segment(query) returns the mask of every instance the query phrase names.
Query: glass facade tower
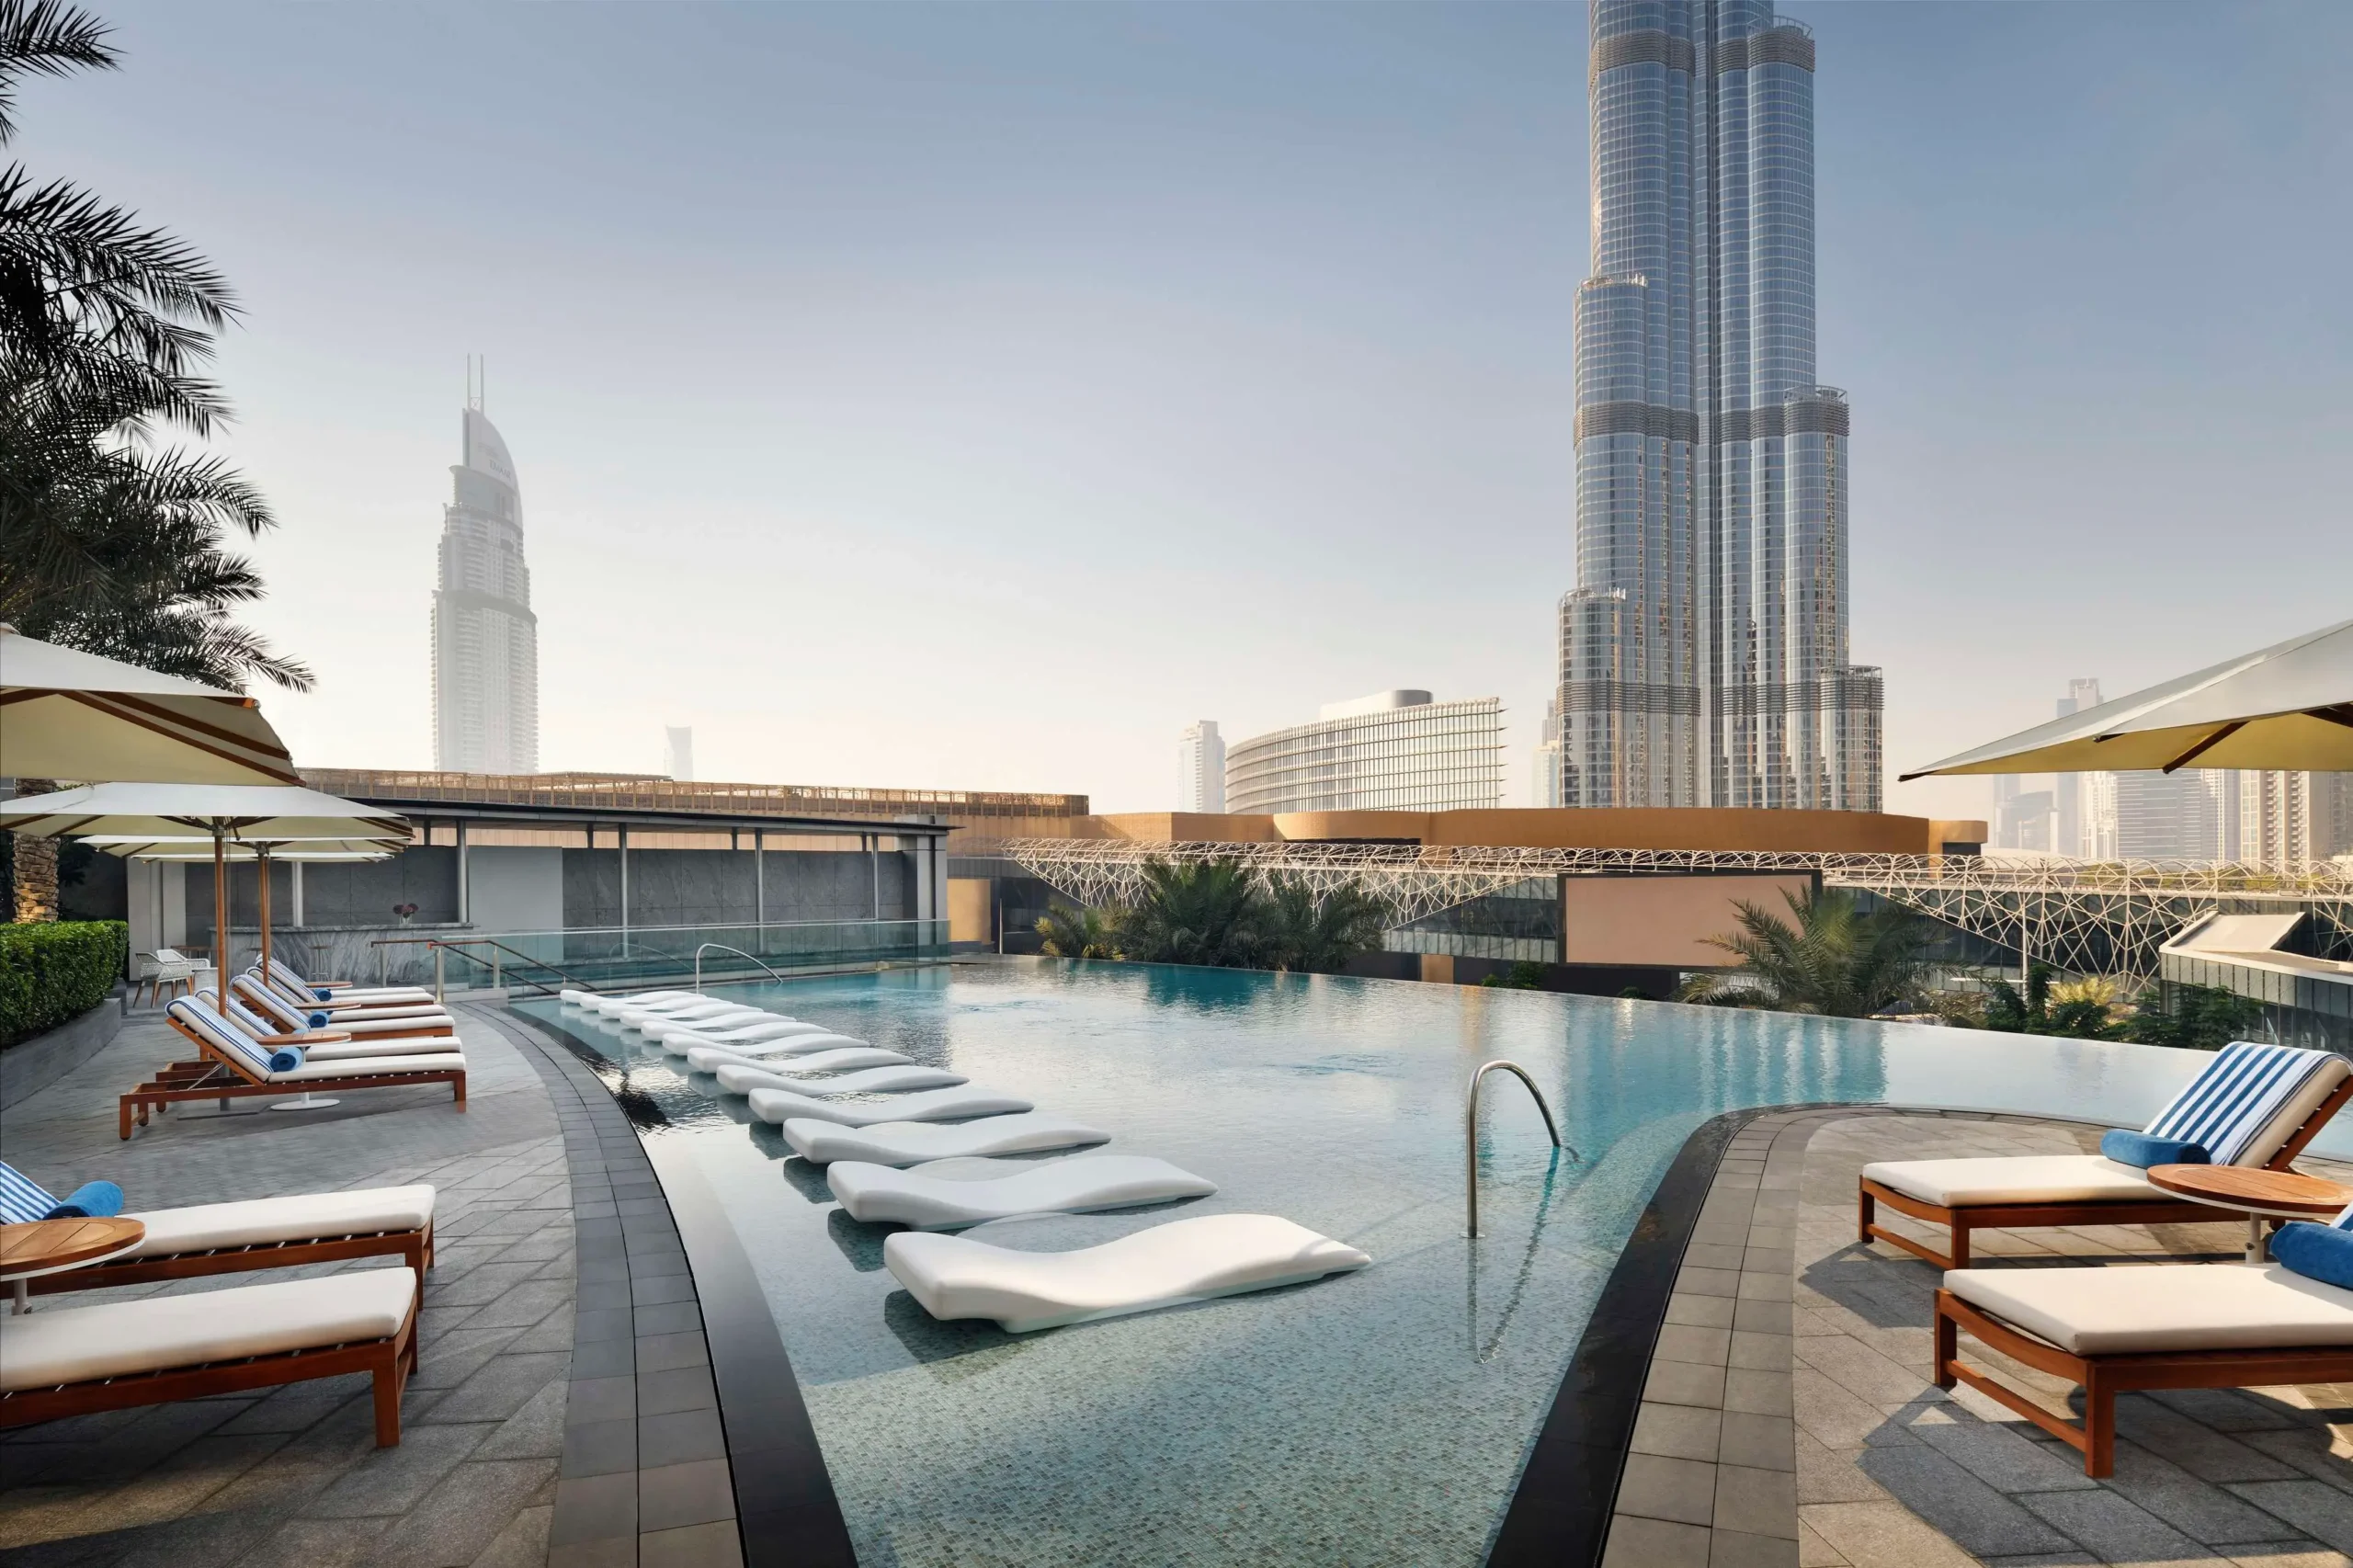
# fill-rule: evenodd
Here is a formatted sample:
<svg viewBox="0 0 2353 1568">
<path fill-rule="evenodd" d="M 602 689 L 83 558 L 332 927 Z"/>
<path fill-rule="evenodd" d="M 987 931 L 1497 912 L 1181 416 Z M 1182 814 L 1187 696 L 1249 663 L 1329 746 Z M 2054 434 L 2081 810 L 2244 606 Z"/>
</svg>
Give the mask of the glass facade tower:
<svg viewBox="0 0 2353 1568">
<path fill-rule="evenodd" d="M 439 551 L 439 576 L 432 611 L 436 769 L 499 775 L 538 771 L 536 618 L 529 606 L 529 575 L 524 558 L 518 488 L 514 465 L 502 438 L 478 406 L 463 410 L 461 463 L 453 467 L 454 500 L 446 508 Z"/>
<path fill-rule="evenodd" d="M 1576 298 L 1576 587 L 1561 600 L 1559 627 L 1560 800 L 1570 806 L 1715 806 L 1879 811 L 1881 801 L 1880 671 L 1847 663 L 1848 406 L 1843 392 L 1816 383 L 1812 34 L 1762 0 L 1591 0 L 1592 271 Z"/>
</svg>

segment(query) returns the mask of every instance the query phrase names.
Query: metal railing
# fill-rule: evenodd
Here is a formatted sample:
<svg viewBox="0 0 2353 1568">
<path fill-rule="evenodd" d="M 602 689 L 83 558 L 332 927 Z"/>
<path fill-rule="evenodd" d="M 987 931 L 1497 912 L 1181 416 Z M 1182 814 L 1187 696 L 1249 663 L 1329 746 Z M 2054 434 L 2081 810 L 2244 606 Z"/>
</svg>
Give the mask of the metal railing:
<svg viewBox="0 0 2353 1568">
<path fill-rule="evenodd" d="M 748 960 L 777 980 L 783 981 L 789 978 L 766 963 L 755 955 L 726 944 L 706 941 L 698 948 L 695 954 L 694 989 L 699 994 L 702 990 L 702 958 L 705 951 L 716 949 Z"/>
<path fill-rule="evenodd" d="M 1518 1063 L 1499 1058 L 1482 1064 L 1472 1074 L 1466 1093 L 1465 1112 L 1466 1147 L 1465 1187 L 1468 1236 L 1478 1237 L 1478 1117 L 1482 1081 L 1493 1070 L 1503 1069 L 1517 1076 L 1528 1088 L 1541 1113 L 1553 1147 L 1567 1149 L 1573 1158 L 1583 1159 L 1574 1148 L 1563 1142 L 1548 1103 L 1531 1076 Z"/>
<path fill-rule="evenodd" d="M 369 945 L 376 947 L 423 945 L 433 952 L 435 994 L 437 1002 L 443 1000 L 446 988 L 446 953 L 460 949 L 460 955 L 491 970 L 493 990 L 505 989 L 505 957 L 511 956 L 531 967 L 548 970 L 562 979 L 573 981 L 576 987 L 588 988 L 586 983 L 554 966 L 512 948 L 494 937 L 378 938 Z M 521 972 L 517 979 L 552 995 L 561 989 Z M 488 961 L 462 949 L 483 946 L 493 950 Z"/>
</svg>

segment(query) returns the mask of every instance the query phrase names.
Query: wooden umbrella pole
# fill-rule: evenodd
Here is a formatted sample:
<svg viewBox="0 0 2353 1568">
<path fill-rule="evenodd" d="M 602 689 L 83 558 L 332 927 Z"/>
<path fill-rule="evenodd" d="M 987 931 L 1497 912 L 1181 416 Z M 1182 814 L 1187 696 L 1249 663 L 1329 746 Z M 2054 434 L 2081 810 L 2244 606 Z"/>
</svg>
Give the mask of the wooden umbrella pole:
<svg viewBox="0 0 2353 1568">
<path fill-rule="evenodd" d="M 259 870 L 259 892 L 260 964 L 266 984 L 269 970 L 271 915 L 270 904 L 272 870 L 267 844 L 262 843 L 256 846 L 256 863 Z"/>
<path fill-rule="evenodd" d="M 213 834 L 215 881 L 214 959 L 216 1007 L 223 1018 L 227 1017 L 226 996 L 228 956 L 227 949 L 227 862 L 223 835 L 216 826 Z"/>
</svg>

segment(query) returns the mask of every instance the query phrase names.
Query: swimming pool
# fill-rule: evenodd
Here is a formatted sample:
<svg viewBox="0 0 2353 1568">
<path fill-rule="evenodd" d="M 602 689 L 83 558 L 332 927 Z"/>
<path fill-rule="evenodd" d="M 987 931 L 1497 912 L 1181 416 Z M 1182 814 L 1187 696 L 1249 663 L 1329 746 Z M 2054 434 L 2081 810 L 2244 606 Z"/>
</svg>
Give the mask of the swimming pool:
<svg viewBox="0 0 2353 1568">
<path fill-rule="evenodd" d="M 850 1221 L 824 1184 L 746 1105 L 642 1040 L 547 1002 L 517 1006 L 567 1029 L 611 1062 L 666 1157 L 689 1156 L 724 1209 L 775 1313 L 861 1562 L 938 1568 L 948 1564 L 1471 1564 L 1482 1559 L 1603 1284 L 1658 1177 L 1695 1127 L 1726 1109 L 1769 1104 L 1894 1100 L 2143 1121 L 2202 1060 L 2186 1054 L 1940 1029 L 1391 982 L 1041 960 L 735 987 L 726 994 L 822 1023 L 1112 1131 L 1111 1152 L 1158 1155 L 1221 1184 L 1214 1197 L 1158 1209 L 999 1222 L 980 1234 L 996 1244 L 1065 1249 L 1204 1212 L 1276 1213 L 1371 1253 L 1371 1267 L 1302 1286 L 1017 1337 L 988 1324 L 934 1322 L 881 1266 L 884 1228 Z M 1521 1062 L 1544 1087 L 1580 1160 L 1555 1154 L 1518 1085 L 1492 1077 L 1482 1140 L 1482 1237 L 1463 1236 L 1461 1092 L 1471 1067 L 1499 1055 Z"/>
</svg>

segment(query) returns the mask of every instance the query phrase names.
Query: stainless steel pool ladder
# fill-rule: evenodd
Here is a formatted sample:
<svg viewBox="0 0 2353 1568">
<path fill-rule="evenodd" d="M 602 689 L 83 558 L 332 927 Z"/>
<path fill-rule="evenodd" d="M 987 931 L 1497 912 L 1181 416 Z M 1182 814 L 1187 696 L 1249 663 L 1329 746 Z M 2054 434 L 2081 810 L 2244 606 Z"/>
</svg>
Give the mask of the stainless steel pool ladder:
<svg viewBox="0 0 2353 1568">
<path fill-rule="evenodd" d="M 1486 1074 L 1500 1068 L 1518 1077 L 1529 1089 L 1543 1117 L 1550 1139 L 1556 1148 L 1567 1147 L 1573 1158 L 1583 1158 L 1573 1146 L 1564 1144 L 1545 1097 L 1526 1070 L 1510 1060 L 1499 1059 L 1482 1063 L 1472 1075 L 1467 1089 L 1465 1109 L 1466 1149 L 1465 1180 L 1468 1236 L 1478 1237 L 1478 1116 L 1482 1082 Z"/>
</svg>

